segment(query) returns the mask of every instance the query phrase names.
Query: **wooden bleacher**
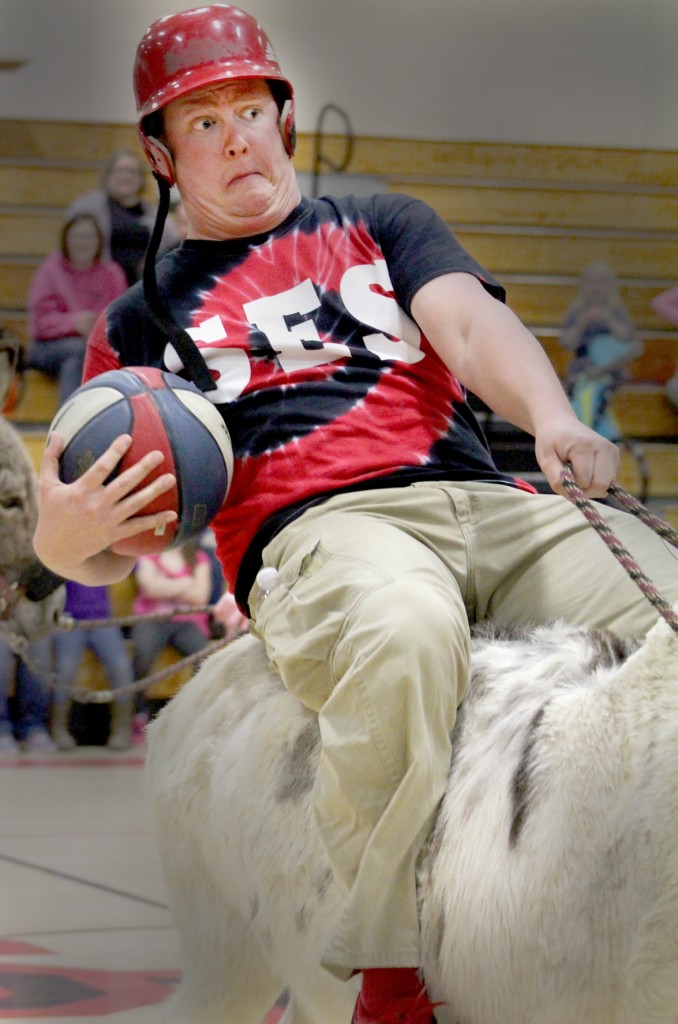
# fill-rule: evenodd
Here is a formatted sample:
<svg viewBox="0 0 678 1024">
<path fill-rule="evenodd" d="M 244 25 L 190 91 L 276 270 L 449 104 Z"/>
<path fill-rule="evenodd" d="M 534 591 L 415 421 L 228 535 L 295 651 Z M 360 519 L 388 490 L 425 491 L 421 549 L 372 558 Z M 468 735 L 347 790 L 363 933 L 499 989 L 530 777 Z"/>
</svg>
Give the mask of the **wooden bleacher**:
<svg viewBox="0 0 678 1024">
<path fill-rule="evenodd" d="M 388 178 L 390 189 L 423 198 L 438 210 L 467 249 L 506 285 L 510 305 L 538 338 L 561 377 L 570 356 L 558 344 L 558 328 L 565 310 L 576 292 L 579 269 L 591 259 L 607 259 L 620 273 L 623 296 L 645 342 L 645 353 L 631 367 L 631 382 L 615 397 L 615 408 L 626 434 L 641 439 L 650 477 L 650 495 L 661 514 L 678 528 L 678 464 L 675 442 L 678 432 L 678 416 L 660 390 L 678 360 L 678 334 L 651 312 L 649 299 L 678 281 L 678 153 L 546 146 L 505 145 L 356 138 L 350 172 Z M 56 242 L 64 211 L 76 196 L 98 184 L 101 164 L 115 148 L 137 144 L 133 126 L 40 122 L 2 121 L 0 135 L 0 323 L 22 339 L 27 340 L 25 301 L 32 272 Z M 11 417 L 21 431 L 36 468 L 44 450 L 45 430 L 57 408 L 56 386 L 36 371 L 27 371 L 23 398 Z M 100 666 L 90 651 L 83 661 L 77 682 L 99 688 L 107 686 Z M 300 135 L 296 161 L 299 171 L 310 172 L 313 164 L 312 136 Z M 128 614 L 133 596 L 133 582 L 113 587 L 115 614 Z M 632 491 L 638 486 L 638 468 L 628 452 L 623 452 L 620 482 Z M 151 697 L 170 697 L 190 673 L 185 672 L 155 687 Z M 330 138 L 323 149 L 329 158 L 342 156 L 343 140 Z M 165 650 L 155 667 L 169 664 L 177 656 Z"/>
<path fill-rule="evenodd" d="M 631 367 L 631 380 L 615 397 L 615 409 L 626 434 L 643 440 L 652 466 L 651 495 L 678 503 L 673 442 L 678 435 L 678 415 L 661 392 L 678 359 L 678 334 L 650 310 L 650 298 L 678 281 L 678 152 L 579 147 L 408 140 L 361 137 L 355 140 L 350 172 L 387 178 L 389 189 L 421 197 L 437 209 L 463 243 L 507 288 L 509 304 L 542 343 L 558 373 L 562 375 L 569 357 L 558 344 L 558 328 L 567 307 L 577 291 L 579 269 L 591 259 L 606 259 L 619 272 L 622 294 L 645 342 L 645 352 Z M 55 243 L 63 212 L 75 196 L 98 183 L 101 165 L 115 147 L 137 144 L 134 126 L 8 121 L 0 124 L 0 323 L 26 339 L 26 293 L 33 270 Z M 24 429 L 43 429 L 56 409 L 56 390 L 41 374 L 27 374 L 25 394 L 12 419 Z M 300 171 L 310 172 L 313 164 L 313 136 L 301 134 L 295 162 Z M 327 157 L 341 156 L 344 140 L 329 136 L 323 146 Z"/>
<path fill-rule="evenodd" d="M 432 205 L 451 227 L 462 244 L 506 286 L 509 304 L 538 338 L 561 378 L 571 357 L 558 343 L 560 322 L 577 291 L 580 270 L 588 261 L 608 261 L 619 274 L 622 295 L 643 339 L 645 351 L 629 368 L 630 380 L 614 397 L 614 409 L 626 436 L 640 441 L 649 474 L 649 497 L 667 519 L 678 525 L 678 414 L 663 394 L 663 385 L 673 375 L 678 359 L 678 332 L 654 314 L 649 303 L 655 295 L 678 282 L 678 152 L 456 143 L 406 143 L 402 155 L 390 145 L 381 146 L 382 173 L 390 173 L 390 189 L 420 198 Z M 623 452 L 619 479 L 631 492 L 640 490 L 639 466 L 628 450 Z M 397 164 L 409 160 L 410 170 L 403 174 Z M 359 140 L 356 160 L 361 160 Z"/>
</svg>

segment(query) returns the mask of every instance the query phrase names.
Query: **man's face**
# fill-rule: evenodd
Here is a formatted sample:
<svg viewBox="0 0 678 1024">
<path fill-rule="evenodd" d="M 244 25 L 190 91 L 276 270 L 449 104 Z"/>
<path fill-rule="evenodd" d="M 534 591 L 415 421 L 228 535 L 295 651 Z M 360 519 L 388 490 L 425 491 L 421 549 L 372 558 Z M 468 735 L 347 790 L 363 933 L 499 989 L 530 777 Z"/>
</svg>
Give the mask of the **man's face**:
<svg viewBox="0 0 678 1024">
<path fill-rule="evenodd" d="M 284 220 L 299 200 L 294 171 L 280 136 L 278 109 L 266 81 L 259 79 L 228 82 L 204 88 L 173 100 L 163 111 L 165 138 L 174 160 L 177 182 L 190 227 L 188 238 L 218 239 L 241 237 L 268 231 Z"/>
</svg>

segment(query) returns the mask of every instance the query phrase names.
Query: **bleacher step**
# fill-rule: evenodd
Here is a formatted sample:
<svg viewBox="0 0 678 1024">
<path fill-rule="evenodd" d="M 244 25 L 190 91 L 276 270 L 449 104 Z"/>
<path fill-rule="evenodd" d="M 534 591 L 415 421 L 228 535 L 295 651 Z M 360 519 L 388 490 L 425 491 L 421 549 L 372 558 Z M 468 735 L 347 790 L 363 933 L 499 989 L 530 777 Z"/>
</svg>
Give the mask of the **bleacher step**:
<svg viewBox="0 0 678 1024">
<path fill-rule="evenodd" d="M 391 179 L 389 191 L 406 193 L 427 202 L 450 224 L 494 223 L 537 226 L 566 227 L 572 229 L 617 228 L 621 225 L 630 230 L 666 232 L 678 230 L 678 189 L 640 192 L 619 186 L 616 190 L 595 189 L 587 185 L 571 183 L 569 187 L 554 188 L 552 184 L 515 182 L 509 187 L 491 182 L 462 182 L 420 183 Z"/>
</svg>

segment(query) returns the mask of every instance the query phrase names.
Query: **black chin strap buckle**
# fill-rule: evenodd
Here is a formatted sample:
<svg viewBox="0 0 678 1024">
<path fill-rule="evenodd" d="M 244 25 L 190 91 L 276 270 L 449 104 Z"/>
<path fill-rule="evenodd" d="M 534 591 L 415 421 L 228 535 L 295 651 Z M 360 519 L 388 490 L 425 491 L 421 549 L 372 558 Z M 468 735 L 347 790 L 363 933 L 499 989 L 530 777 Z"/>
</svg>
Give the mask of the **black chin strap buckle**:
<svg viewBox="0 0 678 1024">
<path fill-rule="evenodd" d="M 188 333 L 176 323 L 160 297 L 155 270 L 155 263 L 170 206 L 170 186 L 160 175 L 154 172 L 159 191 L 159 202 L 153 231 L 145 253 L 143 276 L 144 295 L 153 321 L 169 343 L 173 345 L 177 352 L 189 377 L 202 392 L 216 390 L 217 386 L 209 371 L 206 361 L 195 342 Z"/>
</svg>

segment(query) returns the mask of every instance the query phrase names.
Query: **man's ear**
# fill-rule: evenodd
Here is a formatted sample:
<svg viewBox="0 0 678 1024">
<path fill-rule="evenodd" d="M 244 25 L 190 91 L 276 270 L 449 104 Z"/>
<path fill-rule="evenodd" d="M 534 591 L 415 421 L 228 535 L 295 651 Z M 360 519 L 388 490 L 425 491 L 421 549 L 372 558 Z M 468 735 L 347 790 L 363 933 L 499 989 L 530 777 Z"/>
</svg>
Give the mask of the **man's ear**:
<svg viewBox="0 0 678 1024">
<path fill-rule="evenodd" d="M 156 138 L 149 136 L 142 136 L 145 151 L 154 171 L 164 179 L 171 186 L 175 184 L 175 176 L 172 156 L 166 146 Z"/>
<path fill-rule="evenodd" d="M 293 99 L 286 99 L 281 109 L 279 121 L 280 130 L 286 151 L 291 158 L 294 154 L 296 143 L 296 134 Z"/>
</svg>

